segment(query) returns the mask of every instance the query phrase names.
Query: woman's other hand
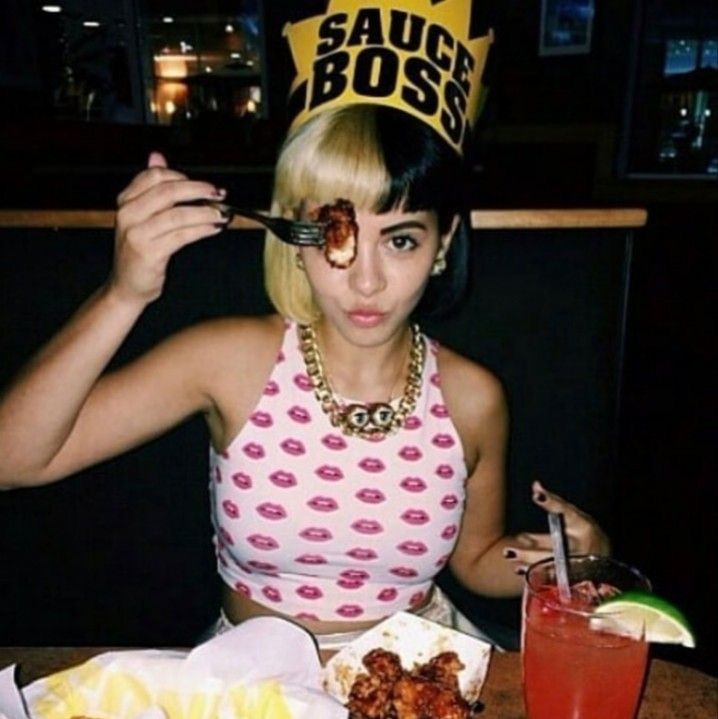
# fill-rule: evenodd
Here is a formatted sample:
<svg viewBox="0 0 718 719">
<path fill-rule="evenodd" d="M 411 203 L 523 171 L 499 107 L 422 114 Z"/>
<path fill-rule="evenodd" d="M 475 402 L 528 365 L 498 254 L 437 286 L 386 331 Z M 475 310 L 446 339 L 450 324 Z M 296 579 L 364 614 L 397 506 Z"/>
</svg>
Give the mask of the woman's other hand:
<svg viewBox="0 0 718 719">
<path fill-rule="evenodd" d="M 119 195 L 115 234 L 115 254 L 113 271 L 109 283 L 110 290 L 123 300 L 148 304 L 160 296 L 164 283 L 167 265 L 172 255 L 186 245 L 221 232 L 227 221 L 218 210 L 210 207 L 181 205 L 196 200 L 221 200 L 226 193 L 208 182 L 190 180 L 183 174 L 169 168 L 163 155 L 154 151 L 149 157 L 147 168 L 138 174 Z"/>
<path fill-rule="evenodd" d="M 610 540 L 592 517 L 558 495 L 548 491 L 536 480 L 532 485 L 532 499 L 540 507 L 548 512 L 563 514 L 568 553 L 573 554 L 586 554 L 609 555 L 611 550 Z M 532 533 L 526 532 L 516 535 L 513 541 L 503 551 L 505 558 L 514 564 L 516 573 L 523 573 L 530 564 L 553 555 L 550 533 Z"/>
</svg>

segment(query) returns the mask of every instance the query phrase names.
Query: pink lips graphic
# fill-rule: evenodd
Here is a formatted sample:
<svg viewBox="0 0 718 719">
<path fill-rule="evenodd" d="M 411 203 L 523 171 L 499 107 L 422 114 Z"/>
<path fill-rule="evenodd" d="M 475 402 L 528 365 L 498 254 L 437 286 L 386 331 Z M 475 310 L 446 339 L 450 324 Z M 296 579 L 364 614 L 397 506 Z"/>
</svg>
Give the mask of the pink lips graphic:
<svg viewBox="0 0 718 719">
<path fill-rule="evenodd" d="M 247 474 L 242 472 L 237 472 L 232 475 L 232 480 L 235 486 L 240 489 L 246 490 L 252 488 L 252 481 L 251 477 Z"/>
<path fill-rule="evenodd" d="M 361 519 L 356 521 L 351 524 L 352 529 L 353 529 L 359 533 L 369 535 L 383 533 L 383 527 L 377 520 Z"/>
<path fill-rule="evenodd" d="M 276 361 L 278 363 L 284 362 L 286 359 L 284 352 L 280 350 L 277 356 Z"/>
<path fill-rule="evenodd" d="M 430 381 L 434 386 L 439 387 L 441 386 L 440 377 L 438 373 L 436 373 L 431 375 L 430 380 Z"/>
<path fill-rule="evenodd" d="M 418 447 L 414 446 L 404 446 L 399 452 L 399 456 L 408 461 L 417 461 L 423 456 L 421 451 Z"/>
<path fill-rule="evenodd" d="M 218 534 L 220 535 L 220 542 L 224 545 L 234 545 L 234 540 L 232 536 L 225 528 L 220 526 L 218 530 Z"/>
<path fill-rule="evenodd" d="M 414 569 L 409 567 L 402 566 L 398 566 L 390 569 L 390 573 L 398 577 L 403 578 L 412 578 L 418 576 L 418 572 Z"/>
<path fill-rule="evenodd" d="M 409 524 L 417 526 L 427 523 L 430 519 L 429 515 L 424 510 L 418 509 L 407 509 L 401 516 L 402 519 Z"/>
<path fill-rule="evenodd" d="M 256 560 L 250 560 L 248 563 L 249 566 L 258 571 L 267 574 L 276 574 L 278 570 L 277 566 L 273 564 Z"/>
<path fill-rule="evenodd" d="M 257 512 L 266 519 L 271 520 L 280 520 L 286 518 L 287 513 L 283 506 L 269 502 L 265 502 L 257 506 Z"/>
<path fill-rule="evenodd" d="M 336 613 L 345 618 L 355 618 L 363 614 L 363 610 L 360 606 L 356 605 L 341 605 L 336 611 Z"/>
<path fill-rule="evenodd" d="M 428 550 L 424 542 L 408 540 L 397 545 L 398 550 L 405 554 L 413 556 L 418 556 L 426 553 Z"/>
<path fill-rule="evenodd" d="M 259 534 L 254 534 L 247 537 L 247 541 L 255 548 L 261 550 L 274 550 L 279 548 L 278 542 L 272 537 Z"/>
<path fill-rule="evenodd" d="M 311 421 L 311 417 L 309 412 L 305 408 L 294 405 L 287 412 L 288 416 L 294 421 L 301 424 L 305 424 Z"/>
<path fill-rule="evenodd" d="M 269 600 L 273 602 L 281 602 L 282 600 L 281 594 L 279 590 L 274 587 L 268 586 L 264 586 L 261 591 L 264 596 Z"/>
<path fill-rule="evenodd" d="M 347 569 L 340 572 L 340 576 L 348 580 L 359 581 L 366 581 L 370 579 L 370 574 L 366 571 L 362 569 L 357 569 L 353 568 L 351 569 Z"/>
<path fill-rule="evenodd" d="M 425 481 L 418 477 L 412 477 L 410 476 L 405 478 L 401 481 L 400 486 L 405 490 L 410 492 L 417 493 L 421 492 L 427 489 L 427 485 Z"/>
<path fill-rule="evenodd" d="M 297 479 L 291 472 L 287 472 L 282 470 L 278 470 L 270 474 L 269 479 L 276 486 L 282 488 L 289 488 L 297 485 Z"/>
<path fill-rule="evenodd" d="M 344 478 L 344 474 L 338 467 L 327 465 L 322 465 L 314 471 L 322 479 L 328 481 L 337 481 Z"/>
<path fill-rule="evenodd" d="M 379 459 L 374 458 L 366 457 L 359 462 L 359 467 L 368 472 L 373 473 L 377 473 L 382 472 L 385 468 L 384 463 Z"/>
<path fill-rule="evenodd" d="M 272 417 L 269 413 L 261 411 L 255 411 L 250 417 L 250 421 L 256 426 L 262 428 L 267 428 L 273 425 L 273 421 Z"/>
<path fill-rule="evenodd" d="M 449 510 L 453 509 L 457 507 L 459 503 L 459 499 L 456 495 L 450 494 L 443 497 L 440 503 L 443 508 Z"/>
<path fill-rule="evenodd" d="M 263 393 L 266 396 L 276 396 L 280 391 L 278 384 L 273 380 L 269 380 L 264 388 Z"/>
<path fill-rule="evenodd" d="M 356 498 L 365 503 L 370 504 L 378 504 L 384 502 L 386 498 L 384 494 L 381 490 L 370 488 L 364 488 L 355 493 Z"/>
<path fill-rule="evenodd" d="M 307 375 L 303 374 L 296 374 L 293 379 L 294 384 L 302 391 L 313 391 L 313 385 L 311 379 Z"/>
<path fill-rule="evenodd" d="M 330 512 L 338 509 L 338 503 L 333 498 L 317 495 L 306 502 L 308 506 L 316 511 L 325 512 Z"/>
<path fill-rule="evenodd" d="M 414 415 L 410 415 L 412 416 L 407 417 L 403 424 L 404 428 L 411 430 L 417 429 L 422 426 L 422 422 L 420 418 Z"/>
<path fill-rule="evenodd" d="M 249 587 L 242 582 L 238 581 L 234 585 L 234 590 L 243 595 L 247 597 L 251 597 L 251 591 Z"/>
<path fill-rule="evenodd" d="M 301 585 L 295 592 L 301 597 L 308 600 L 315 600 L 323 597 L 323 593 L 320 588 L 314 586 L 306 585 Z"/>
<path fill-rule="evenodd" d="M 299 536 L 309 541 L 322 542 L 331 540 L 333 537 L 332 533 L 326 528 L 316 527 L 307 527 L 299 533 Z"/>
<path fill-rule="evenodd" d="M 333 434 L 329 434 L 324 436 L 321 440 L 322 444 L 329 449 L 336 450 L 341 450 L 346 448 L 347 444 L 343 437 Z"/>
<path fill-rule="evenodd" d="M 364 582 L 360 580 L 354 579 L 341 578 L 337 581 L 337 585 L 344 589 L 352 590 L 360 588 L 364 586 Z"/>
<path fill-rule="evenodd" d="M 215 467 L 214 476 L 215 482 L 218 484 L 222 483 L 222 475 L 221 470 L 219 467 Z"/>
<path fill-rule="evenodd" d="M 454 469 L 449 465 L 445 464 L 441 464 L 437 466 L 435 471 L 436 475 L 443 479 L 450 479 L 455 475 Z"/>
<path fill-rule="evenodd" d="M 294 456 L 298 456 L 303 455 L 306 451 L 304 446 L 302 442 L 298 440 L 292 438 L 288 438 L 280 443 L 280 447 L 288 454 Z"/>
<path fill-rule="evenodd" d="M 234 519 L 238 518 L 240 515 L 240 511 L 236 504 L 230 500 L 225 500 L 222 502 L 222 506 L 225 513 L 229 518 Z"/>
<path fill-rule="evenodd" d="M 242 450 L 250 459 L 259 459 L 263 458 L 265 454 L 264 450 L 262 446 L 254 442 L 250 442 L 243 447 Z"/>
<path fill-rule="evenodd" d="M 398 595 L 397 589 L 393 588 L 383 588 L 377 596 L 377 600 L 382 601 L 394 601 Z"/>
<path fill-rule="evenodd" d="M 455 525 L 449 525 L 442 531 L 441 536 L 444 540 L 449 540 L 455 537 L 458 531 L 458 527 Z"/>
<path fill-rule="evenodd" d="M 449 554 L 444 554 L 446 555 L 442 555 L 435 563 L 435 566 L 440 568 L 447 564 L 449 560 L 451 555 Z"/>
<path fill-rule="evenodd" d="M 450 435 L 441 433 L 434 436 L 431 441 L 436 446 L 443 449 L 452 447 L 455 443 L 454 439 Z"/>
<path fill-rule="evenodd" d="M 304 554 L 299 556 L 294 560 L 297 562 L 305 565 L 316 566 L 326 564 L 328 560 L 321 555 L 311 554 Z"/>
<path fill-rule="evenodd" d="M 443 404 L 437 403 L 432 405 L 430 409 L 430 413 L 434 416 L 441 419 L 449 417 L 448 408 Z"/>
<path fill-rule="evenodd" d="M 346 552 L 347 555 L 357 560 L 364 561 L 368 561 L 373 560 L 377 558 L 377 554 L 374 550 L 370 548 L 366 548 L 356 547 Z"/>
</svg>

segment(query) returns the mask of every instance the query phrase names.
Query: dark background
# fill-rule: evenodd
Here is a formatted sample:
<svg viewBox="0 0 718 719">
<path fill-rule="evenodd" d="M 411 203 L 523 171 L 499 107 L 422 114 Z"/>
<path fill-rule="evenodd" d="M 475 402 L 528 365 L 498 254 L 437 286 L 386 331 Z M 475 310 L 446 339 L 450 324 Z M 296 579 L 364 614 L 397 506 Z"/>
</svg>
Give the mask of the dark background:
<svg viewBox="0 0 718 719">
<path fill-rule="evenodd" d="M 637 6 L 616 0 L 598 3 L 591 53 L 564 57 L 538 57 L 539 4 L 505 0 L 476 19 L 494 25 L 496 40 L 487 77 L 490 88 L 475 153 L 475 207 L 500 208 L 637 206 L 648 210 L 648 224 L 638 231 L 492 232 L 476 234 L 472 293 L 463 314 L 431 329 L 441 339 L 494 368 L 505 383 L 512 410 L 510 524 L 539 528 L 540 517 L 528 503 L 527 486 L 536 475 L 595 513 L 613 537 L 615 555 L 640 567 L 652 578 L 657 591 L 684 608 L 697 629 L 698 649 L 655 647 L 656 654 L 716 673 L 716 539 L 714 350 L 716 178 L 637 176 L 626 171 L 641 23 Z M 188 644 L 215 615 L 217 593 L 206 503 L 206 431 L 196 419 L 150 445 L 52 487 L 0 494 L 0 641 L 4 644 Z M 27 44 L 19 57 L 5 52 L 0 63 L 0 207 L 112 207 L 116 194 L 143 164 L 150 149 L 162 149 L 175 165 L 222 183 L 239 202 L 265 206 L 270 192 L 272 162 L 286 122 L 282 105 L 289 69 L 277 32 L 297 4 L 272 2 L 267 13 L 267 71 L 271 79 L 270 114 L 250 127 L 198 126 L 177 131 L 152 126 L 79 123 L 49 118 L 43 97 L 32 83 L 21 83 L 7 68 L 32 68 L 34 54 Z M 6 381 L 32 352 L 106 276 L 111 256 L 111 232 L 1 229 L 0 238 L 0 381 Z M 236 233 L 226 233 L 215 242 L 185 251 L 174 260 L 165 298 L 150 308 L 115 361 L 124 362 L 175 328 L 224 311 L 260 312 L 267 306 L 261 286 L 259 242 L 236 242 Z M 33 19 L 27 3 L 5 2 L 0 32 L 2 47 L 14 47 Z M 515 620 L 515 605 L 475 604 L 471 608 Z"/>
</svg>

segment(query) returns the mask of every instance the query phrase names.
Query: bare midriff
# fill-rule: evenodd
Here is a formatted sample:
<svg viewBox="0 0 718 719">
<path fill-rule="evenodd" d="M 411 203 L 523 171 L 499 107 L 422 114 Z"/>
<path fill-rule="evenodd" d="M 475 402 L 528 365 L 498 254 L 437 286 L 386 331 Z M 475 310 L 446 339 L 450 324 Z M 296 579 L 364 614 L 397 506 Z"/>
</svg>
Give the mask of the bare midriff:
<svg viewBox="0 0 718 719">
<path fill-rule="evenodd" d="M 326 621 L 308 620 L 289 617 L 264 605 L 258 603 L 224 585 L 222 599 L 223 610 L 228 620 L 234 624 L 238 624 L 247 619 L 259 616 L 275 616 L 289 619 L 305 628 L 316 636 L 339 633 L 365 631 L 376 625 L 382 619 L 359 621 Z M 419 611 L 429 603 L 431 596 L 430 592 L 427 597 L 421 605 L 413 609 L 414 613 Z M 323 652 L 321 658 L 326 659 Z"/>
</svg>

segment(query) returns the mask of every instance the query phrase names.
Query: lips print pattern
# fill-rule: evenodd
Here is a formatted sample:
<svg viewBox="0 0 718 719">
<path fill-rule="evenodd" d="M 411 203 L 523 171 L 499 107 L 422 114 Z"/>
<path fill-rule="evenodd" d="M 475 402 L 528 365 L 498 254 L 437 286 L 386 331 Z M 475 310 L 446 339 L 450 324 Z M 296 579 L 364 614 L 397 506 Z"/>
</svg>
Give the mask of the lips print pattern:
<svg viewBox="0 0 718 719">
<path fill-rule="evenodd" d="M 288 323 L 279 359 L 249 420 L 224 453 L 210 452 L 210 488 L 219 574 L 231 588 L 288 615 L 326 620 L 377 619 L 422 602 L 438 569 L 446 564 L 456 541 L 464 500 L 464 469 L 460 442 L 442 396 L 436 362 L 436 344 L 431 342 L 417 408 L 405 421 L 404 430 L 375 443 L 339 434 L 318 406 L 298 348 L 295 324 Z"/>
</svg>

